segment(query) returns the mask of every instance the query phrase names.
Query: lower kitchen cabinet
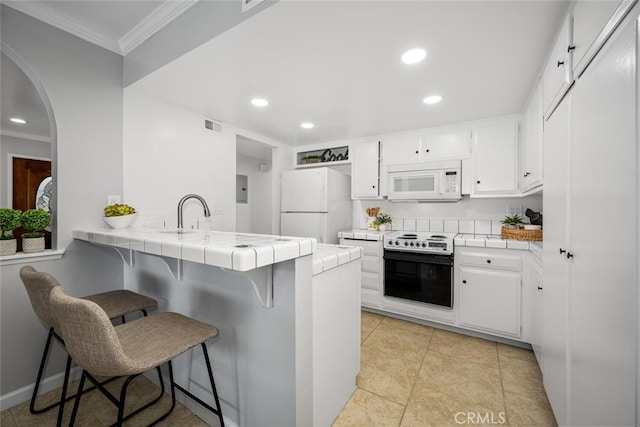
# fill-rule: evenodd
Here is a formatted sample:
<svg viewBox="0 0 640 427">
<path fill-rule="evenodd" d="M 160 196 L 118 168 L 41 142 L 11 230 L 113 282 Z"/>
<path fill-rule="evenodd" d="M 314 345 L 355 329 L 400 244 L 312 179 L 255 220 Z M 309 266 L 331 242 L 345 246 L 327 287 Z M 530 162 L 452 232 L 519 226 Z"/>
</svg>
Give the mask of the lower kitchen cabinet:
<svg viewBox="0 0 640 427">
<path fill-rule="evenodd" d="M 361 266 L 361 304 L 363 307 L 380 308 L 381 297 L 383 290 L 384 271 L 383 248 L 383 240 L 364 240 L 340 238 L 340 245 L 356 246 L 361 247 L 363 251 Z"/>
<path fill-rule="evenodd" d="M 458 322 L 459 326 L 501 336 L 518 339 L 521 335 L 522 281 L 522 259 L 524 255 L 523 251 L 497 249 L 475 248 L 457 248 L 455 257 L 458 268 L 455 276 L 459 295 L 457 299 L 458 305 Z"/>
<path fill-rule="evenodd" d="M 545 320 L 543 312 L 544 308 L 544 299 L 543 272 L 542 261 L 537 259 L 534 255 L 529 255 L 525 275 L 523 279 L 523 288 L 528 297 L 528 305 L 526 308 L 526 314 L 523 306 L 523 323 L 527 321 L 527 336 L 533 350 L 539 366 L 543 370 L 543 333 Z"/>
</svg>

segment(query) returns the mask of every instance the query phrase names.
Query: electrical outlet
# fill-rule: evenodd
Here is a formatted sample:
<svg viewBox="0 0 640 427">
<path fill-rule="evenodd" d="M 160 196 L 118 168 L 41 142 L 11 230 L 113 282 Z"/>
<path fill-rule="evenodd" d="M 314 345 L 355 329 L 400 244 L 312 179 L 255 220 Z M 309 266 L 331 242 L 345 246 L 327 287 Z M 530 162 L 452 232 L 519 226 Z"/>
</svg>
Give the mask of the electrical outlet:
<svg viewBox="0 0 640 427">
<path fill-rule="evenodd" d="M 522 217 L 523 215 L 523 207 L 522 205 L 508 204 L 507 207 L 507 215 L 510 216 L 518 215 Z"/>
<path fill-rule="evenodd" d="M 120 204 L 121 202 L 121 196 L 119 195 L 108 195 L 107 198 L 107 205 Z"/>
</svg>

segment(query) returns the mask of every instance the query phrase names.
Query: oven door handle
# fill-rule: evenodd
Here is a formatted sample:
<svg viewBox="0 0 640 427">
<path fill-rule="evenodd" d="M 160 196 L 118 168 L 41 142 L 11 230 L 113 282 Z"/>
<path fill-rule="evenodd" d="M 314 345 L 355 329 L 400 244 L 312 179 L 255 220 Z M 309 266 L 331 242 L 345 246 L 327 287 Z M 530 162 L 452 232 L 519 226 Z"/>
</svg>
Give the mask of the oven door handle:
<svg viewBox="0 0 640 427">
<path fill-rule="evenodd" d="M 410 262 L 427 263 L 446 265 L 453 265 L 453 255 L 442 255 L 418 253 L 415 253 L 399 251 L 385 250 L 383 258 L 386 260 L 406 261 Z"/>
</svg>

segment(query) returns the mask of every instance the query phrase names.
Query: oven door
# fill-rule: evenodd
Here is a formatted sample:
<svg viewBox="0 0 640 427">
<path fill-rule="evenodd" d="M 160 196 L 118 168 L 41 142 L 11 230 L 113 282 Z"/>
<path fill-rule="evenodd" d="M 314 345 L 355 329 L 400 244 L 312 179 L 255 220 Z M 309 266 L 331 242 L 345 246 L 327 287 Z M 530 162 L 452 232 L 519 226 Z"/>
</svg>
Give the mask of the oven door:
<svg viewBox="0 0 640 427">
<path fill-rule="evenodd" d="M 399 251 L 385 250 L 384 254 L 385 272 L 384 295 L 432 304 L 444 307 L 451 308 L 453 304 L 453 256 Z"/>
</svg>

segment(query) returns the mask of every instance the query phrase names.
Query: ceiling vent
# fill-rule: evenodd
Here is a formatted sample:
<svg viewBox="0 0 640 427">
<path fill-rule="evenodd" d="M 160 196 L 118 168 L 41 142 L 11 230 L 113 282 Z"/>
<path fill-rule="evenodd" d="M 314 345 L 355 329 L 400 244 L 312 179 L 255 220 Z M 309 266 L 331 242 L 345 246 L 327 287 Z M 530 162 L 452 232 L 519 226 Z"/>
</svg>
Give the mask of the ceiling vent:
<svg viewBox="0 0 640 427">
<path fill-rule="evenodd" d="M 264 1 L 265 0 L 241 0 L 242 2 L 242 13 L 246 12 L 247 11 L 258 4 Z"/>
<path fill-rule="evenodd" d="M 216 133 L 218 133 L 222 132 L 222 124 L 209 119 L 205 119 L 205 129 L 210 130 Z"/>
</svg>

